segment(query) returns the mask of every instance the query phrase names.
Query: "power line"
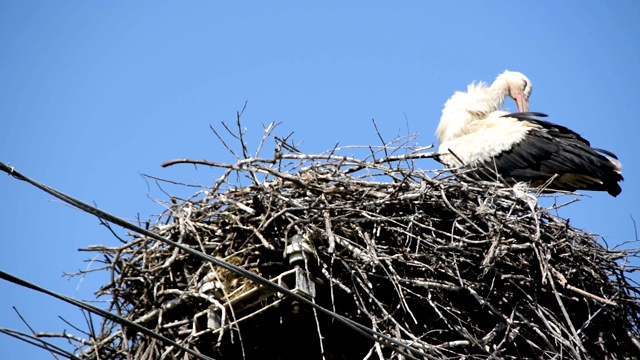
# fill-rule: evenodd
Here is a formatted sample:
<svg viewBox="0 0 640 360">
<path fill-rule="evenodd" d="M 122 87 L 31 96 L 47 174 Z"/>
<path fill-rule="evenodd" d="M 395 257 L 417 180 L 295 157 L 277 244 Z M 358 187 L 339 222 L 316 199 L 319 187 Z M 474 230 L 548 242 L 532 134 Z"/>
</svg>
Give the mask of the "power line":
<svg viewBox="0 0 640 360">
<path fill-rule="evenodd" d="M 51 343 L 39 338 L 35 336 L 11 329 L 4 328 L 0 328 L 0 333 L 10 336 L 25 342 L 29 344 L 46 350 L 55 355 L 65 356 L 69 359 L 74 360 L 83 360 L 72 353 L 57 346 Z"/>
<path fill-rule="evenodd" d="M 194 351 L 160 334 L 127 319 L 100 308 L 52 291 L 39 286 L 0 270 L 0 278 L 16 284 L 48 295 L 59 299 L 80 308 L 91 312 L 110 320 L 125 326 L 130 327 L 158 340 L 169 343 L 194 356 L 199 359 L 208 360 L 215 360 L 211 358 Z"/>
</svg>

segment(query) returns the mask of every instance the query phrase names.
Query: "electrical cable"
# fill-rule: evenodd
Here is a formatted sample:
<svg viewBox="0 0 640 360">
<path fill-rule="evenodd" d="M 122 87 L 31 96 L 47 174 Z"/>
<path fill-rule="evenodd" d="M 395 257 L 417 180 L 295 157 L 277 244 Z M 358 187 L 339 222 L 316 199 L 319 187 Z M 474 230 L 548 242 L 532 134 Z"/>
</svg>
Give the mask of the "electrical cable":
<svg viewBox="0 0 640 360">
<path fill-rule="evenodd" d="M 10 336 L 34 346 L 41 348 L 48 351 L 53 354 L 66 357 L 71 360 L 83 360 L 72 353 L 57 346 L 53 344 L 35 336 L 18 331 L 10 329 L 4 328 L 0 328 L 0 333 Z"/>
<path fill-rule="evenodd" d="M 82 309 L 89 311 L 112 321 L 139 331 L 158 340 L 169 343 L 194 356 L 199 359 L 206 360 L 215 360 L 210 357 L 203 355 L 180 344 L 164 336 L 146 328 L 134 322 L 105 310 L 76 299 L 57 293 L 39 286 L 0 270 L 0 278 L 13 283 L 48 295 L 59 299 Z"/>
</svg>

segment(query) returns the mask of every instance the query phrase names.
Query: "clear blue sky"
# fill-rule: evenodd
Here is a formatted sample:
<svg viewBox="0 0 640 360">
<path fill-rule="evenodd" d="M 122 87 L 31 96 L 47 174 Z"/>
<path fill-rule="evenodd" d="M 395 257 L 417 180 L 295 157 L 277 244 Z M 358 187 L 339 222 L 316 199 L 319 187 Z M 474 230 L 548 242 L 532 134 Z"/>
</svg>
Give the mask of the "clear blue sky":
<svg viewBox="0 0 640 360">
<path fill-rule="evenodd" d="M 606 236 L 610 245 L 635 238 L 631 215 L 640 221 L 640 165 L 638 158 L 640 75 L 640 1 L 610 1 L 554 2 L 550 1 L 384 2 L 377 1 L 343 2 L 258 1 L 242 3 L 199 1 L 180 2 L 158 1 L 4 1 L 0 5 L 0 159 L 27 175 L 125 218 L 148 218 L 164 209 L 150 198 L 165 199 L 152 183 L 149 187 L 139 173 L 188 182 L 211 183 L 217 174 L 209 169 L 182 166 L 162 170 L 160 163 L 178 157 L 230 160 L 208 127 L 232 120 L 245 101 L 249 102 L 243 121 L 253 139 L 258 139 L 264 122 L 281 121 L 280 134 L 294 131 L 305 152 L 318 152 L 331 148 L 338 140 L 343 144 L 379 144 L 370 120 L 374 117 L 388 141 L 398 134 L 419 133 L 419 144 L 431 144 L 443 104 L 450 95 L 475 80 L 491 81 L 505 69 L 521 71 L 533 81 L 532 110 L 550 114 L 550 120 L 570 127 L 598 146 L 617 153 L 624 166 L 623 192 L 617 199 L 597 192 L 560 211 L 575 226 Z M 60 275 L 90 266 L 85 260 L 92 254 L 76 252 L 78 248 L 93 244 L 117 245 L 117 241 L 92 217 L 64 205 L 24 183 L 0 176 L 1 269 L 67 295 L 88 300 L 106 278 L 97 275 L 69 280 Z M 26 330 L 10 307 L 15 306 L 38 331 L 75 331 L 58 319 L 59 315 L 83 328 L 81 312 L 58 301 L 0 281 L 0 326 Z M 52 359 L 49 354 L 8 337 L 0 336 L 2 359 Z M 436 162 L 425 162 L 430 168 L 440 168 Z"/>
</svg>

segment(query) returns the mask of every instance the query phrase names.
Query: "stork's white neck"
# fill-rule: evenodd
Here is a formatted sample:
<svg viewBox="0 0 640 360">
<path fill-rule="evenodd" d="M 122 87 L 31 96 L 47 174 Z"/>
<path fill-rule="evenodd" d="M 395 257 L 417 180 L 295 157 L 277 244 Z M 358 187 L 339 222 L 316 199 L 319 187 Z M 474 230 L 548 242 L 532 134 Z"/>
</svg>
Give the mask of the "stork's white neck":
<svg viewBox="0 0 640 360">
<path fill-rule="evenodd" d="M 506 77 L 502 74 L 496 78 L 496 79 L 489 88 L 485 83 L 475 83 L 468 86 L 467 92 L 456 92 L 445 104 L 436 134 L 440 143 L 453 139 L 466 134 L 466 130 L 469 124 L 473 121 L 482 119 L 492 112 L 501 108 L 505 99 L 509 94 L 509 89 Z"/>
</svg>

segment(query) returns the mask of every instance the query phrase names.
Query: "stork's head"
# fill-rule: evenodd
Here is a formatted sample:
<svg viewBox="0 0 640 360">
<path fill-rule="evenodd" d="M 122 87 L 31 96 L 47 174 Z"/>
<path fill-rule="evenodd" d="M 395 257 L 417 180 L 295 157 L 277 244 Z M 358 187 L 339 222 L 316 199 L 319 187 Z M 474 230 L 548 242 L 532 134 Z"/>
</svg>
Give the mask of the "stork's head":
<svg viewBox="0 0 640 360">
<path fill-rule="evenodd" d="M 494 84 L 499 85 L 507 90 L 510 97 L 515 100 L 519 112 L 529 112 L 529 99 L 532 89 L 531 81 L 523 74 L 519 72 L 515 72 L 506 70 L 496 78 Z"/>
</svg>

